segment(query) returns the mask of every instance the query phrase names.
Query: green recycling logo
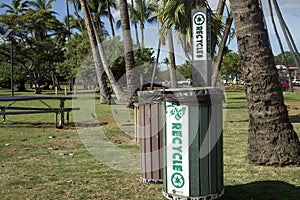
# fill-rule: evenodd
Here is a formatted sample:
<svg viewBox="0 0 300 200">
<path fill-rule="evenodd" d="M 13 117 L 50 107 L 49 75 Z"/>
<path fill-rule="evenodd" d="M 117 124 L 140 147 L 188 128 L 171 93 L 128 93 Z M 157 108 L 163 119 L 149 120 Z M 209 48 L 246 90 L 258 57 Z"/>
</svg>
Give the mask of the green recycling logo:
<svg viewBox="0 0 300 200">
<path fill-rule="evenodd" d="M 184 186 L 185 182 L 183 175 L 179 173 L 174 173 L 171 178 L 172 184 L 175 188 L 182 188 Z"/>
<path fill-rule="evenodd" d="M 179 108 L 177 107 L 173 104 L 166 106 L 169 107 L 173 107 L 173 108 L 170 112 L 171 116 L 175 116 L 175 119 L 178 121 L 183 117 L 186 112 L 187 108 L 186 110 L 186 107 L 182 107 L 181 109 L 177 109 Z"/>
</svg>

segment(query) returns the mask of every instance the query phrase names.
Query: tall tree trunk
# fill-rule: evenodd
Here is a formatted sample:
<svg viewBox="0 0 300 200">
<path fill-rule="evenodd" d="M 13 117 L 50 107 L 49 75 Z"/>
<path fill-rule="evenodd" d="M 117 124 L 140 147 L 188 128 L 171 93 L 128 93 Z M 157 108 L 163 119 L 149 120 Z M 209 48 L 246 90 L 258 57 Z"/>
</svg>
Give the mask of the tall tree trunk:
<svg viewBox="0 0 300 200">
<path fill-rule="evenodd" d="M 280 36 L 279 35 L 274 18 L 272 4 L 271 5 L 271 0 L 268 0 L 269 7 L 270 11 L 271 19 L 273 26 L 276 37 L 279 45 L 284 62 L 284 63 L 287 68 L 289 76 L 289 91 L 293 91 L 292 80 L 291 74 L 291 70 L 289 69 L 287 60 L 286 55 L 284 51 Z"/>
<path fill-rule="evenodd" d="M 139 41 L 138 30 L 137 23 L 134 23 L 135 32 L 136 40 L 136 44 L 139 45 Z M 135 1 L 131 0 L 131 4 L 134 9 L 134 2 Z"/>
<path fill-rule="evenodd" d="M 66 0 L 66 6 L 67 16 L 66 23 L 68 34 L 68 38 L 67 38 L 69 41 L 70 33 L 70 20 L 69 5 L 69 0 Z"/>
<path fill-rule="evenodd" d="M 102 76 L 104 72 L 104 70 L 101 61 L 99 52 L 97 47 L 97 43 L 96 34 L 92 24 L 93 23 L 91 18 L 88 12 L 88 6 L 85 0 L 80 0 L 81 8 L 84 15 L 84 18 L 89 37 L 90 42 L 92 50 L 93 57 L 94 61 L 97 78 L 100 90 L 100 103 L 110 103 L 109 100 L 109 96 L 106 92 L 105 87 L 105 82 L 103 82 Z"/>
<path fill-rule="evenodd" d="M 276 0 L 273 0 L 274 7 L 280 23 L 285 39 L 292 54 L 295 62 L 298 69 L 298 72 L 300 72 L 300 68 L 298 58 L 296 54 L 297 51 L 296 46 L 294 50 L 292 43 L 294 43 L 293 39 L 286 24 L 287 23 L 285 23 L 280 10 Z M 291 77 L 289 78 L 291 79 Z M 291 80 L 290 81 L 291 84 Z"/>
<path fill-rule="evenodd" d="M 112 36 L 115 37 L 115 33 L 113 21 L 113 18 L 111 13 L 110 4 L 109 0 L 106 0 L 106 4 L 108 13 L 108 17 L 112 33 Z"/>
<path fill-rule="evenodd" d="M 127 81 L 128 97 L 128 107 L 132 107 L 133 104 L 131 96 L 136 94 L 135 93 L 135 92 L 138 87 L 138 81 L 137 77 L 134 72 L 135 63 L 134 58 L 134 54 L 133 50 L 132 39 L 130 30 L 130 26 L 128 10 L 127 0 L 119 0 L 120 14 L 123 35 L 124 41 L 124 52 L 125 56 L 126 76 Z"/>
<path fill-rule="evenodd" d="M 144 23 L 142 22 L 140 22 L 140 28 L 142 41 L 141 44 L 142 51 L 145 46 L 144 32 L 145 26 L 144 28 Z"/>
<path fill-rule="evenodd" d="M 172 88 L 176 88 L 177 87 L 176 74 L 176 68 L 175 57 L 173 41 L 173 36 L 172 31 L 170 28 L 167 33 L 168 47 L 169 52 L 170 68 L 170 76 L 171 86 Z"/>
<path fill-rule="evenodd" d="M 219 0 L 217 8 L 217 10 L 216 14 L 222 16 L 225 8 L 226 2 L 226 0 Z"/>
<path fill-rule="evenodd" d="M 216 14 L 218 17 L 222 17 L 223 15 L 226 4 L 226 0 L 219 0 L 217 8 Z M 217 42 L 215 42 L 216 45 L 212 45 L 211 53 L 212 59 L 215 54 L 215 51 L 217 44 Z M 217 40 L 217 37 L 216 38 Z"/>
<path fill-rule="evenodd" d="M 98 36 L 98 34 L 95 34 L 98 52 L 100 55 L 100 59 L 101 63 L 104 68 L 106 75 L 105 77 L 105 75 L 103 73 L 101 77 L 102 81 L 106 82 L 106 76 L 108 79 L 116 96 L 118 101 L 125 101 L 125 95 L 123 91 L 115 79 L 113 74 L 111 70 L 105 55 L 105 50 L 104 52 L 103 46 Z M 90 17 L 90 19 L 92 19 L 90 9 L 89 11 L 89 7 L 87 7 L 87 10 Z M 96 32 L 96 29 L 93 22 L 92 25 L 94 32 Z M 106 92 L 108 92 L 107 90 Z"/>
<path fill-rule="evenodd" d="M 300 165 L 300 146 L 299 139 L 289 120 L 287 108 L 284 103 L 284 100 L 278 74 L 276 69 L 273 55 L 271 49 L 267 31 L 264 24 L 263 13 L 259 4 L 259 0 L 230 0 L 234 20 L 239 52 L 241 57 L 242 65 L 242 72 L 245 83 L 245 90 L 249 115 L 249 130 L 247 158 L 255 164 L 264 165 L 270 165 L 281 166 L 295 164 Z"/>
<path fill-rule="evenodd" d="M 212 76 L 212 86 L 215 87 L 217 86 L 218 77 L 220 70 L 223 59 L 224 51 L 227 41 L 229 35 L 233 20 L 231 16 L 231 14 L 230 13 L 228 17 L 226 20 L 226 24 L 225 28 L 221 41 L 219 45 L 219 50 L 217 56 L 217 58 L 215 64 L 214 70 Z"/>
<path fill-rule="evenodd" d="M 161 45 L 161 41 L 159 37 L 157 52 L 157 54 L 153 70 L 152 74 L 151 83 L 151 90 L 153 90 L 153 85 L 156 73 L 157 68 L 158 66 L 160 53 Z"/>
<path fill-rule="evenodd" d="M 75 13 L 76 14 L 78 23 L 80 27 L 80 29 L 83 33 L 84 29 L 81 21 L 81 18 L 78 11 L 78 6 L 76 4 L 76 0 L 72 0 L 73 5 Z"/>
</svg>

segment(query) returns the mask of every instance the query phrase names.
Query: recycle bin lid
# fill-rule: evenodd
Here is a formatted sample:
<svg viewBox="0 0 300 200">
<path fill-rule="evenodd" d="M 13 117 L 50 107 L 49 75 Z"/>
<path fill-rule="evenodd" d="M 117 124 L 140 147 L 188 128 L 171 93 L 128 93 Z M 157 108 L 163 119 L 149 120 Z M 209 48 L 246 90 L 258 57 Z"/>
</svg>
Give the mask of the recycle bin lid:
<svg viewBox="0 0 300 200">
<path fill-rule="evenodd" d="M 183 104 L 181 103 L 188 104 L 211 104 L 213 100 L 214 103 L 224 100 L 224 94 L 222 89 L 221 88 L 213 87 L 192 87 L 190 88 L 180 88 L 166 89 L 152 90 L 142 91 L 138 91 L 138 101 L 139 105 L 143 105 L 151 103 L 159 103 L 163 101 L 178 103 Z"/>
</svg>

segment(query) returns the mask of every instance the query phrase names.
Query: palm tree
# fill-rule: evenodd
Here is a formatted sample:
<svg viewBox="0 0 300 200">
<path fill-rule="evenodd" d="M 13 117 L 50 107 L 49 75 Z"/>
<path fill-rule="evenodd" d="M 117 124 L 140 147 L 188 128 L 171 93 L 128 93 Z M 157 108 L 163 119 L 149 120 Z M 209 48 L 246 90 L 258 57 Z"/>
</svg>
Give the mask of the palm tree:
<svg viewBox="0 0 300 200">
<path fill-rule="evenodd" d="M 138 23 L 140 24 L 140 28 L 142 40 L 142 48 L 144 48 L 144 35 L 145 23 L 151 23 L 156 22 L 156 14 L 155 16 L 156 10 L 156 6 L 155 4 L 145 0 L 136 0 L 135 2 L 135 6 L 131 5 L 129 5 L 130 16 L 131 20 L 134 24 Z"/>
<path fill-rule="evenodd" d="M 113 38 L 114 36 L 115 38 L 114 20 L 113 15 L 112 16 L 111 8 L 115 9 L 117 8 L 116 1 L 117 0 L 105 0 L 106 3 L 107 15 L 110 25 Z"/>
<path fill-rule="evenodd" d="M 134 54 L 133 50 L 132 39 L 130 29 L 130 23 L 129 18 L 127 1 L 125 0 L 119 0 L 120 14 L 122 28 L 124 44 L 125 63 L 126 69 L 127 88 L 128 92 L 128 107 L 132 107 L 133 103 L 131 96 L 134 95 L 138 85 L 138 81 L 137 77 L 134 72 L 135 63 L 134 58 Z"/>
<path fill-rule="evenodd" d="M 95 31 L 92 23 L 93 23 L 88 11 L 88 6 L 85 0 L 80 0 L 80 3 L 82 11 L 84 15 L 84 18 L 87 30 L 89 37 L 90 43 L 92 50 L 93 57 L 95 65 L 96 75 L 97 73 L 97 78 L 100 90 L 100 103 L 110 103 L 109 100 L 109 96 L 106 92 L 105 85 L 105 83 L 102 78 L 104 71 L 101 60 L 99 52 L 97 46 L 96 32 Z"/>
<path fill-rule="evenodd" d="M 103 17 L 107 17 L 108 18 L 112 34 L 113 38 L 115 36 L 114 25 L 114 20 L 113 16 L 111 12 L 111 8 L 117 9 L 116 8 L 116 4 L 115 0 L 88 0 L 89 9 L 90 9 L 93 14 L 93 16 L 94 20 L 97 25 L 98 30 L 101 34 L 102 35 L 108 35 L 108 33 L 105 29 L 105 27 L 104 23 L 101 18 Z"/>
<path fill-rule="evenodd" d="M 173 34 L 171 29 L 167 31 L 168 48 L 169 52 L 170 66 L 170 74 L 171 86 L 172 88 L 176 88 L 177 87 L 176 74 L 176 69 L 175 54 L 173 40 Z"/>
<path fill-rule="evenodd" d="M 167 35 L 167 30 L 168 30 L 172 27 L 178 34 L 179 39 L 182 44 L 184 50 L 186 55 L 190 55 L 189 54 L 191 47 L 191 24 L 190 26 L 191 18 L 191 11 L 192 9 L 197 7 L 196 5 L 196 1 L 186 2 L 188 1 L 180 0 L 176 1 L 168 0 L 162 0 L 164 1 L 160 1 L 158 18 L 161 23 L 161 34 L 163 35 Z M 205 0 L 205 4 L 201 7 L 206 7 L 207 5 Z"/>
<path fill-rule="evenodd" d="M 21 0 L 13 0 L 12 2 L 12 6 L 4 3 L 3 2 L 0 6 L 0 8 L 7 8 L 6 13 L 8 13 L 18 15 L 26 11 L 28 7 L 28 1 L 21 2 L 23 1 Z"/>
<path fill-rule="evenodd" d="M 71 0 L 74 8 L 75 13 L 77 18 L 78 24 L 80 28 L 80 29 L 82 33 L 84 29 L 83 27 L 82 18 L 79 14 L 79 12 L 80 4 L 78 0 Z"/>
<path fill-rule="evenodd" d="M 70 19 L 69 4 L 70 0 L 66 0 L 66 8 L 67 14 L 66 21 L 66 25 L 68 33 L 68 40 L 70 36 Z"/>
<path fill-rule="evenodd" d="M 259 0 L 230 0 L 231 9 L 233 16 L 238 44 L 238 48 L 242 63 L 242 73 L 244 78 L 248 112 L 249 114 L 248 144 L 247 159 L 254 163 L 261 165 L 270 165 L 281 166 L 295 164 L 300 165 L 300 144 L 299 139 L 289 119 L 287 108 L 285 104 L 277 70 L 276 70 L 274 58 L 270 45 L 269 39 L 263 17 L 263 12 L 260 5 Z"/>
<path fill-rule="evenodd" d="M 84 15 L 84 18 L 90 41 L 92 49 L 93 57 L 94 58 L 97 75 L 98 80 L 99 84 L 104 81 L 103 76 L 103 68 L 111 85 L 114 92 L 115 92 L 116 96 L 119 101 L 123 101 L 125 96 L 121 88 L 115 79 L 107 61 L 102 44 L 99 38 L 97 33 L 96 35 L 96 29 L 92 20 L 92 16 L 89 10 L 86 0 L 80 0 L 80 3 L 82 11 Z M 103 87 L 102 90 L 105 90 L 104 83 L 99 87 Z"/>
<path fill-rule="evenodd" d="M 47 3 L 47 0 L 37 0 L 33 1 L 29 1 L 28 4 L 33 7 L 37 10 L 44 11 L 48 11 L 52 14 L 58 14 L 58 13 L 52 10 L 51 11 L 53 2 L 57 1 L 55 0 L 49 0 Z"/>
<path fill-rule="evenodd" d="M 164 35 L 166 35 L 168 43 L 169 59 L 170 69 L 169 74 L 170 72 L 170 76 L 171 86 L 172 88 L 176 88 L 177 84 L 176 77 L 176 65 L 174 48 L 173 39 L 173 35 L 172 31 L 173 23 L 169 23 L 169 21 L 167 21 L 171 18 L 166 18 L 163 16 L 167 13 L 165 13 L 165 8 L 166 10 L 165 4 L 168 4 L 169 1 L 168 0 L 166 1 L 162 1 L 160 5 L 161 6 L 158 6 L 158 16 L 161 23 L 160 32 L 161 39 L 164 40 Z"/>
<path fill-rule="evenodd" d="M 229 35 L 230 37 L 230 32 L 233 21 L 231 11 L 228 15 L 227 20 L 226 18 L 225 28 L 223 32 L 223 35 L 219 44 L 218 45 L 219 49 L 215 63 L 212 76 L 212 86 L 216 87 L 217 85 L 218 77 L 221 67 L 223 60 L 224 53 L 226 49 L 226 45 Z M 226 0 L 219 0 L 217 8 L 216 16 L 222 18 L 226 5 Z M 216 42 L 214 46 L 212 46 L 212 52 L 215 52 L 215 49 L 217 45 L 217 43 Z"/>
<path fill-rule="evenodd" d="M 130 16 L 131 22 L 133 23 L 135 31 L 136 40 L 136 44 L 139 45 L 139 41 L 138 30 L 137 25 L 138 21 L 137 18 L 133 17 L 135 16 Z M 134 0 L 131 0 L 131 7 L 134 8 L 135 8 Z"/>
<path fill-rule="evenodd" d="M 89 0 L 87 1 L 88 3 L 89 9 L 93 15 L 93 19 L 96 29 L 97 27 L 97 32 L 100 33 L 101 36 L 103 36 L 105 31 L 105 27 L 103 22 L 101 18 L 103 16 L 107 16 L 107 12 L 105 4 L 106 3 L 102 0 L 103 1 L 93 0 Z"/>
<path fill-rule="evenodd" d="M 293 56 L 293 58 L 295 62 L 298 69 L 298 71 L 300 71 L 300 67 L 298 59 L 296 54 L 300 55 L 297 49 L 292 36 L 282 16 L 280 9 L 276 0 L 273 0 L 274 7 L 276 12 L 279 19 L 280 25 L 282 29 L 285 39 L 291 52 Z M 288 77 L 290 78 L 290 83 L 291 85 L 291 76 Z M 290 75 L 290 70 L 289 72 L 289 76 Z M 289 86 L 293 87 L 292 86 L 292 85 Z"/>
</svg>

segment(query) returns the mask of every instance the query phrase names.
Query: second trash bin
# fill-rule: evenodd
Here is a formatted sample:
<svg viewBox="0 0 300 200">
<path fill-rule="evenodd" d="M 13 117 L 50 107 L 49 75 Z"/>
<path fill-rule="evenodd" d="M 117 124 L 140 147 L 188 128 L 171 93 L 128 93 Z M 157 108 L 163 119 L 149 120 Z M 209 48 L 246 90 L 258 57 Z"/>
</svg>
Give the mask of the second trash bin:
<svg viewBox="0 0 300 200">
<path fill-rule="evenodd" d="M 140 155 L 141 163 L 140 161 L 141 168 L 140 166 L 141 171 L 140 174 L 142 182 L 146 183 L 161 184 L 163 181 L 162 168 L 163 170 L 162 149 L 162 131 L 163 127 L 162 120 L 162 115 L 163 117 L 161 106 L 162 98 L 161 91 L 157 90 L 151 90 L 147 91 L 139 91 L 138 94 L 137 118 L 137 134 L 139 139 L 140 147 Z"/>
<path fill-rule="evenodd" d="M 176 89 L 164 91 L 162 107 L 163 121 L 166 125 L 163 131 L 163 145 L 165 148 L 163 154 L 164 165 L 163 174 L 163 194 L 166 198 L 175 200 L 190 199 L 216 199 L 223 195 L 224 191 L 223 176 L 223 143 L 222 128 L 223 124 L 222 109 L 222 105 L 224 97 L 222 89 L 217 88 L 192 88 L 188 89 Z"/>
</svg>

